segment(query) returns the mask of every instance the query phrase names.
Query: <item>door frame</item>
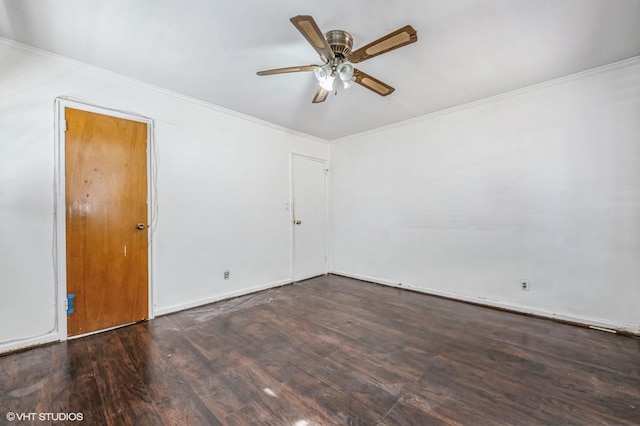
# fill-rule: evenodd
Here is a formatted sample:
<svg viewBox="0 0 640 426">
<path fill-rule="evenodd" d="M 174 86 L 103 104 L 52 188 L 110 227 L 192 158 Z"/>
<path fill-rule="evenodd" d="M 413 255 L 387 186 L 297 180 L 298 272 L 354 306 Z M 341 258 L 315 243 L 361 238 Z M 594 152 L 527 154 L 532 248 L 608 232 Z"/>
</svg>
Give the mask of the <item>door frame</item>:
<svg viewBox="0 0 640 426">
<path fill-rule="evenodd" d="M 324 183 L 325 189 L 324 211 L 325 219 L 325 234 L 324 238 L 325 242 L 325 269 L 325 275 L 329 270 L 329 246 L 330 242 L 329 203 L 329 168 L 328 164 L 329 160 L 298 153 L 290 152 L 290 188 L 289 207 L 290 213 L 289 217 L 290 231 L 290 272 L 291 282 L 294 282 L 295 244 L 295 226 L 294 222 L 295 218 L 294 181 L 294 159 L 297 157 L 315 161 L 323 164 L 326 170 Z"/>
<path fill-rule="evenodd" d="M 70 108 L 143 123 L 147 125 L 147 142 L 146 147 L 147 169 L 147 219 L 149 224 L 148 243 L 148 319 L 154 318 L 153 267 L 153 235 L 155 230 L 157 201 L 155 176 L 156 172 L 155 144 L 153 134 L 153 119 L 128 112 L 110 109 L 63 97 L 57 97 L 54 106 L 55 113 L 54 126 L 55 141 L 54 146 L 54 225 L 53 245 L 55 292 L 56 308 L 57 312 L 56 319 L 58 336 L 60 341 L 106 331 L 102 330 L 70 337 L 67 336 L 66 296 L 67 292 L 66 259 L 66 195 L 65 191 L 66 177 L 65 151 L 66 147 L 65 130 L 65 109 Z"/>
</svg>

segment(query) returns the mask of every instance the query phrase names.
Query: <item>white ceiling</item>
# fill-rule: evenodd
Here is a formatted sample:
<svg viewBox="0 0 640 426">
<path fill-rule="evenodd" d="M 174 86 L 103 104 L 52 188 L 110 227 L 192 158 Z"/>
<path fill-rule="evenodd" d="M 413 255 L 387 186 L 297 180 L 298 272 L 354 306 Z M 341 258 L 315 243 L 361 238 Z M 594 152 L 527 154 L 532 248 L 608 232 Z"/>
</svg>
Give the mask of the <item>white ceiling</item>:
<svg viewBox="0 0 640 426">
<path fill-rule="evenodd" d="M 364 131 L 613 62 L 640 55 L 640 0 L 326 0 L 322 1 L 262 0 L 225 1 L 203 0 L 0 0 L 0 36 L 110 70 L 160 87 L 330 141 Z M 258 77 L 256 71 L 272 68 L 320 63 L 316 53 L 288 19 L 299 14 L 312 14 L 322 30 L 343 29 L 354 35 L 354 49 L 409 23 L 418 31 L 418 42 L 359 64 L 360 69 L 397 89 L 385 99 L 358 85 L 329 98 L 322 104 L 311 104 L 317 86 L 311 72 Z"/>
</svg>

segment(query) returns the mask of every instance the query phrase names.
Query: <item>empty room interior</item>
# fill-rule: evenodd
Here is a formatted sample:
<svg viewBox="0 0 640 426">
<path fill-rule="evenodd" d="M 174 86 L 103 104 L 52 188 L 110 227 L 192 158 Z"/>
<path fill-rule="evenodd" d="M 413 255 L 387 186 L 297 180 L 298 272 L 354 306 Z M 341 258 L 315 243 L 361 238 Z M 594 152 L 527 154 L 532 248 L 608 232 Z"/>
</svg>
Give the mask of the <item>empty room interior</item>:
<svg viewBox="0 0 640 426">
<path fill-rule="evenodd" d="M 0 424 L 224 425 L 623 424 L 640 425 L 640 0 L 406 0 L 302 1 L 0 0 Z"/>
</svg>

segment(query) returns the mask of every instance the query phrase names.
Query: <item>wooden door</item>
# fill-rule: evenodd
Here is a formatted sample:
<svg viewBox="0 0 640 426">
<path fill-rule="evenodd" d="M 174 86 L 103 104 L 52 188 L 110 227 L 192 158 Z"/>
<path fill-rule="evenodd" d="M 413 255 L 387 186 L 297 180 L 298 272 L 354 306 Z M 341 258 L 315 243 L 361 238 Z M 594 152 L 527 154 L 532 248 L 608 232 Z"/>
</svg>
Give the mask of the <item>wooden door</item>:
<svg viewBox="0 0 640 426">
<path fill-rule="evenodd" d="M 326 260 L 326 163 L 322 160 L 310 158 L 294 154 L 292 160 L 293 174 L 293 203 L 294 229 L 293 234 L 294 238 L 293 245 L 293 280 L 297 281 L 325 274 L 327 266 Z"/>
<path fill-rule="evenodd" d="M 67 314 L 67 328 L 69 337 L 139 321 L 148 318 L 148 277 L 147 182 L 147 124 L 74 109 L 66 108 L 65 161 L 67 294 L 74 294 L 74 314 Z M 145 229 L 138 229 L 137 224 L 142 224 Z"/>
</svg>

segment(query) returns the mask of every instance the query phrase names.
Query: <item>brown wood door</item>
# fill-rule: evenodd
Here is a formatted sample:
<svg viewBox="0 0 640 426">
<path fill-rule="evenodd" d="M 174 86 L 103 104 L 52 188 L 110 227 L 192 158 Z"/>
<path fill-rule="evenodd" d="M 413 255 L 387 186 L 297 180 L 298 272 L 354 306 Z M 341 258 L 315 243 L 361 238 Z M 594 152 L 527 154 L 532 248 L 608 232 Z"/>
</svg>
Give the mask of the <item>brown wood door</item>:
<svg viewBox="0 0 640 426">
<path fill-rule="evenodd" d="M 77 335 L 138 321 L 148 319 L 148 276 L 147 181 L 147 124 L 89 112 L 66 108 L 65 115 L 67 128 L 65 138 L 66 240 L 67 294 L 74 294 L 74 313 L 67 316 L 68 336 Z M 144 230 L 136 229 L 139 223 L 144 225 Z"/>
</svg>

